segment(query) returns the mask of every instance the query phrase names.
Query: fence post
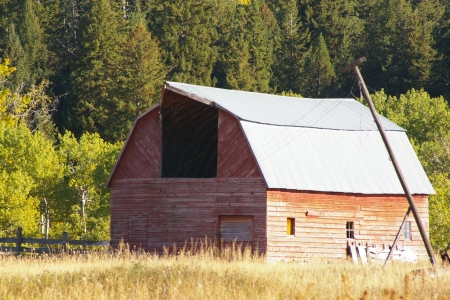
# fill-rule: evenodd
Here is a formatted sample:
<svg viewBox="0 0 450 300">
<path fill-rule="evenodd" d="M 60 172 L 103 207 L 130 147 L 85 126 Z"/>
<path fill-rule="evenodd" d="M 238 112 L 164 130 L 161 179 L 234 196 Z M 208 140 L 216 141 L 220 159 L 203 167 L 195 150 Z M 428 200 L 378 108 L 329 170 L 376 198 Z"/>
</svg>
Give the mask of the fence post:
<svg viewBox="0 0 450 300">
<path fill-rule="evenodd" d="M 67 236 L 67 232 L 63 232 L 62 235 L 63 245 L 62 243 L 63 253 L 67 252 L 66 251 Z"/>
<path fill-rule="evenodd" d="M 17 243 L 16 241 L 17 253 L 20 254 L 21 252 L 22 235 L 22 227 L 18 227 L 17 232 Z"/>
</svg>

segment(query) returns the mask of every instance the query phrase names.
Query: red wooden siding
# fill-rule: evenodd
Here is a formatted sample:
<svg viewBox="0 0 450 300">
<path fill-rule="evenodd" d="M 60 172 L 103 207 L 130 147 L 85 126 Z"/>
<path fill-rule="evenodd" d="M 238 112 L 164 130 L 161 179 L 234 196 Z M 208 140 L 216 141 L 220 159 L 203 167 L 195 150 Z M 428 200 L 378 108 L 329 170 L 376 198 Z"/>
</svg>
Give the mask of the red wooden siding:
<svg viewBox="0 0 450 300">
<path fill-rule="evenodd" d="M 112 185 L 114 185 L 114 181 L 129 178 L 156 178 L 160 177 L 161 154 L 161 132 L 159 116 L 159 109 L 156 108 L 138 120 L 126 146 L 122 154 L 121 160 L 116 168 L 112 181 Z"/>
<path fill-rule="evenodd" d="M 128 229 L 129 237 L 128 242 L 131 249 L 140 249 L 146 246 L 147 238 L 146 224 L 148 224 L 148 216 L 145 214 L 135 214 L 133 215 L 129 215 L 128 220 Z"/>
<path fill-rule="evenodd" d="M 133 245 L 141 244 L 146 235 L 145 249 L 149 251 L 155 250 L 161 252 L 164 245 L 172 247 L 174 243 L 179 247 L 183 246 L 186 242 L 190 244 L 191 239 L 196 240 L 207 238 L 219 238 L 219 224 L 220 216 L 235 215 L 251 217 L 253 221 L 253 249 L 258 248 L 260 252 L 264 252 L 266 243 L 266 188 L 263 180 L 251 178 L 245 179 L 193 179 L 161 178 L 159 179 L 128 179 L 116 181 L 112 188 L 111 213 L 111 244 L 116 248 L 121 238 Z M 131 230 L 143 233 L 141 238 L 137 237 Z M 131 220 L 133 224 L 130 228 Z"/>
<path fill-rule="evenodd" d="M 218 164 L 217 177 L 224 178 L 262 178 L 259 168 L 252 153 L 248 143 L 244 135 L 241 127 L 235 116 L 220 110 L 219 119 Z"/>
<path fill-rule="evenodd" d="M 346 233 L 346 222 L 354 222 L 354 241 L 358 244 L 376 245 L 380 248 L 392 244 L 408 207 L 408 203 L 405 196 L 383 195 L 361 195 L 275 190 L 267 190 L 267 257 L 272 260 L 287 259 L 318 258 L 345 258 L 347 242 Z M 412 221 L 412 240 L 405 241 L 402 234 L 398 244 L 403 246 L 415 252 L 421 260 L 428 257 L 413 217 L 411 213 L 408 220 Z M 414 199 L 424 224 L 428 230 L 428 197 L 415 195 Z M 287 218 L 295 218 L 295 235 L 287 235 L 286 230 Z"/>
</svg>

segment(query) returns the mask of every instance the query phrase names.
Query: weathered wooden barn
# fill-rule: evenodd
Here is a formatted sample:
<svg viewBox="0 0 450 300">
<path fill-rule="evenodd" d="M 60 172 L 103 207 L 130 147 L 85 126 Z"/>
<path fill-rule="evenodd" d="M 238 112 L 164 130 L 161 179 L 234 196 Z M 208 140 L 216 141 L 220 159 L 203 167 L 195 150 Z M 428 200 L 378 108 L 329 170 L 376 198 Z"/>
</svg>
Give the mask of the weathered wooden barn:
<svg viewBox="0 0 450 300">
<path fill-rule="evenodd" d="M 133 246 L 160 253 L 163 246 L 181 246 L 192 239 L 217 238 L 226 242 L 236 239 L 266 254 L 269 260 L 315 258 L 346 258 L 348 241 L 363 245 L 388 245 L 392 243 L 409 206 L 379 133 L 368 108 L 353 99 L 307 99 L 221 89 L 171 82 L 164 84 L 160 104 L 149 109 L 136 120 L 107 183 L 111 190 L 111 244 L 116 247 L 121 239 Z M 383 124 L 425 225 L 428 231 L 428 195 L 434 191 L 403 129 L 382 116 Z M 399 244 L 415 252 L 420 257 L 428 257 L 412 216 L 405 228 Z"/>
</svg>

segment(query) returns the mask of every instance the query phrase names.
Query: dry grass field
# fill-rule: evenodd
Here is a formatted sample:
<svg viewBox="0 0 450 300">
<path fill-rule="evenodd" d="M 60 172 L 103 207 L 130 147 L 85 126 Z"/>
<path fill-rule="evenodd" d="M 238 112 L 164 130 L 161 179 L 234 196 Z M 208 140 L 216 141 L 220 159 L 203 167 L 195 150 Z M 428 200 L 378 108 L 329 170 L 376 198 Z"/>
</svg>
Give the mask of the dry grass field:
<svg viewBox="0 0 450 300">
<path fill-rule="evenodd" d="M 450 294 L 450 276 L 432 278 L 428 275 L 414 275 L 413 270 L 430 266 L 426 263 L 416 265 L 392 263 L 384 269 L 379 264 L 357 265 L 343 261 L 311 261 L 307 263 L 267 263 L 263 257 L 251 257 L 248 252 L 243 254 L 238 251 L 219 251 L 213 247 L 203 247 L 194 253 L 186 251 L 176 251 L 177 255 L 158 256 L 147 254 L 124 251 L 120 253 L 88 254 L 57 256 L 0 256 L 0 299 L 447 299 Z"/>
</svg>

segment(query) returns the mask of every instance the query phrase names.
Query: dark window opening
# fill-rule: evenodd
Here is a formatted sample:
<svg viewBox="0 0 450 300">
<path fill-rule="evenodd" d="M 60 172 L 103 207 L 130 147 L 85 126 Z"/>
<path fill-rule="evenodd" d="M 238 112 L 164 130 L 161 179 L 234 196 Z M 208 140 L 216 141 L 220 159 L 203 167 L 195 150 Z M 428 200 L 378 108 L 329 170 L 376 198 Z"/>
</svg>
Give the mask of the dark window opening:
<svg viewBox="0 0 450 300">
<path fill-rule="evenodd" d="M 170 98 L 166 100 L 167 105 L 162 108 L 162 123 L 163 129 L 162 136 L 163 140 L 162 159 L 162 177 L 193 178 L 215 178 L 217 174 L 218 138 L 218 119 L 219 113 L 218 109 L 188 98 L 174 94 Z"/>
<path fill-rule="evenodd" d="M 354 222 L 347 222 L 346 225 L 346 237 L 352 239 L 354 239 Z"/>
</svg>

